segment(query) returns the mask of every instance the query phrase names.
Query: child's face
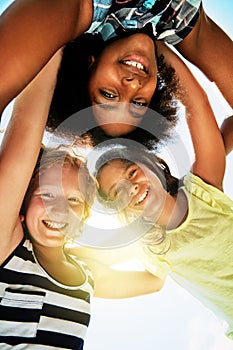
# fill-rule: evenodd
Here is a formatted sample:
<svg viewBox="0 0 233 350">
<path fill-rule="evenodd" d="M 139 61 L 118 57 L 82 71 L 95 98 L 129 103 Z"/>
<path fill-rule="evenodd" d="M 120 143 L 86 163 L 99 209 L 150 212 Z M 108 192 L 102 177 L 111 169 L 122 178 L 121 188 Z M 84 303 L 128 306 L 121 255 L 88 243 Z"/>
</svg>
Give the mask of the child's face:
<svg viewBox="0 0 233 350">
<path fill-rule="evenodd" d="M 166 199 L 169 195 L 164 189 L 160 181 L 156 175 L 144 165 L 125 162 L 119 159 L 111 161 L 102 168 L 101 169 L 98 175 L 98 179 L 101 190 L 110 201 L 119 201 L 117 208 L 119 209 L 125 209 L 128 214 L 133 213 L 147 217 L 148 217 L 154 221 L 159 223 L 162 212 L 163 214 Z M 120 201 L 120 208 L 119 208 L 119 203 Z"/>
<path fill-rule="evenodd" d="M 157 67 L 154 43 L 150 37 L 144 34 L 135 34 L 125 38 L 119 39 L 108 46 L 99 56 L 93 68 L 89 82 L 89 92 L 92 105 L 95 105 L 94 114 L 97 121 L 107 134 L 114 136 L 125 134 L 133 130 L 140 122 L 150 102 L 155 90 L 157 81 Z M 125 107 L 118 103 L 123 102 Z M 113 125 L 108 123 L 114 121 Z M 121 124 L 122 122 L 127 124 Z"/>
<path fill-rule="evenodd" d="M 77 234 L 84 211 L 84 199 L 82 194 L 80 191 L 78 181 L 78 169 L 70 166 L 63 167 L 55 165 L 45 171 L 39 178 L 39 186 L 34 192 L 29 203 L 26 215 L 26 224 L 31 236 L 33 240 L 42 245 L 50 247 L 59 246 L 64 244 L 66 235 L 71 236 Z"/>
</svg>

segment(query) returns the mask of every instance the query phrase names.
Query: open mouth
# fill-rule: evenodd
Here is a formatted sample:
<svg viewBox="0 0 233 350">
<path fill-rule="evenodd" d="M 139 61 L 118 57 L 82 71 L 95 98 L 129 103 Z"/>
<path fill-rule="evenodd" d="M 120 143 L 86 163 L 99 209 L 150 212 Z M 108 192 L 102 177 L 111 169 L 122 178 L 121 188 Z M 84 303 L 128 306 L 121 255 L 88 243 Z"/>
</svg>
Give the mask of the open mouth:
<svg viewBox="0 0 233 350">
<path fill-rule="evenodd" d="M 128 66 L 136 67 L 139 70 L 144 72 L 148 74 L 148 72 L 146 68 L 142 63 L 131 60 L 122 60 L 119 62 Z"/>
<path fill-rule="evenodd" d="M 52 221 L 42 220 L 43 223 L 47 228 L 56 230 L 60 230 L 64 229 L 67 225 L 67 224 L 62 222 L 58 222 Z"/>
<path fill-rule="evenodd" d="M 135 205 L 139 205 L 140 204 L 147 198 L 149 191 L 148 187 L 140 196 L 136 202 L 135 201 Z"/>
<path fill-rule="evenodd" d="M 139 54 L 134 53 L 126 55 L 119 60 L 119 63 L 123 64 L 138 70 L 147 74 L 149 73 L 149 66 L 147 58 L 143 56 L 140 54 Z"/>
</svg>

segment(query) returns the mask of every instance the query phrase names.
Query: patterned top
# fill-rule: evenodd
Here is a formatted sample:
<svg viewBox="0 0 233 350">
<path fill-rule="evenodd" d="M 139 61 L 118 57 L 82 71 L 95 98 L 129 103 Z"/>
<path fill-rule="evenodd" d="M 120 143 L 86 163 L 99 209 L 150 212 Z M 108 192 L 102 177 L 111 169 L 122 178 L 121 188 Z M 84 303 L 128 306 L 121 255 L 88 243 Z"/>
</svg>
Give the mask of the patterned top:
<svg viewBox="0 0 233 350">
<path fill-rule="evenodd" d="M 154 36 L 157 40 L 161 40 L 174 45 L 182 41 L 192 29 L 198 19 L 201 2 L 201 0 L 93 0 L 94 12 L 92 24 L 87 32 L 91 33 L 96 31 L 101 33 L 104 40 L 108 40 L 108 39 L 119 35 L 121 31 L 125 31 L 138 30 L 144 27 L 149 23 L 151 24 Z"/>
<path fill-rule="evenodd" d="M 93 293 L 93 282 L 90 273 L 82 262 L 73 260 L 77 267 L 82 269 L 86 277 L 86 281 L 80 286 L 67 286 L 60 283 L 51 278 L 35 260 L 30 240 L 24 239 L 3 264 L 0 268 L 0 349 L 11 349 L 20 344 L 20 349 L 50 349 L 71 349 L 82 350 L 85 336 L 90 319 L 90 297 Z"/>
<path fill-rule="evenodd" d="M 184 191 L 188 199 L 189 205 L 189 211 L 186 220 L 177 228 L 173 230 L 167 231 L 167 237 L 170 241 L 171 246 L 169 250 L 166 254 L 160 255 L 153 254 L 147 249 L 144 250 L 141 257 L 147 269 L 154 274 L 161 277 L 168 274 L 183 287 L 196 297 L 214 312 L 218 316 L 228 322 L 229 326 L 228 332 L 233 334 L 233 201 L 229 198 L 221 191 L 212 186 L 207 184 L 198 177 L 190 173 L 184 179 Z"/>
</svg>

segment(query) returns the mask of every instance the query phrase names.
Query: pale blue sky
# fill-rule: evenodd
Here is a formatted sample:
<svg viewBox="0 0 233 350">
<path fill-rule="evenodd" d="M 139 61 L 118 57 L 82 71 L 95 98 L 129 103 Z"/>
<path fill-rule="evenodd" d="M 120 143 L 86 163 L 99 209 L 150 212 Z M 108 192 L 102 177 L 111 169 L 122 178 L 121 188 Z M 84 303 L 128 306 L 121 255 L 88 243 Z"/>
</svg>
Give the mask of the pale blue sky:
<svg viewBox="0 0 233 350">
<path fill-rule="evenodd" d="M 85 350 L 186 350 L 233 350 L 233 343 L 226 339 L 223 334 L 221 328 L 221 322 L 208 310 L 201 305 L 199 301 L 190 296 L 187 292 L 168 279 L 162 291 L 151 295 L 116 301 L 95 299 L 93 300 L 92 307 L 93 314 L 85 346 Z M 233 24 L 232 20 L 233 12 L 233 4 L 231 0 L 205 0 L 203 1 L 206 12 L 232 37 L 233 35 Z M 231 112 L 228 105 L 225 102 L 205 79 L 203 83 L 208 93 L 219 123 Z M 225 190 L 227 194 L 233 198 L 232 172 L 233 162 L 233 154 L 227 159 L 227 167 L 225 185 Z M 0 14 L 7 5 L 13 1 L 7 0 L 0 0 Z M 186 131 L 185 125 L 181 124 L 179 129 L 183 136 Z M 189 141 L 187 135 L 187 145 Z M 189 153 L 192 154 L 191 148 Z"/>
</svg>

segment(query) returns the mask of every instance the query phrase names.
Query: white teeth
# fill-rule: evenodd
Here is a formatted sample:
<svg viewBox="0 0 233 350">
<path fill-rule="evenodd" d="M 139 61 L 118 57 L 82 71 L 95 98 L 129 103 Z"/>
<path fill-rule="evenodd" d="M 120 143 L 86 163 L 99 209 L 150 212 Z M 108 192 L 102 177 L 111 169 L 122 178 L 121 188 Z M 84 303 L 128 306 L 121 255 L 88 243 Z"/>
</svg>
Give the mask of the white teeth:
<svg viewBox="0 0 233 350">
<path fill-rule="evenodd" d="M 136 203 L 136 205 L 139 204 L 147 197 L 148 193 L 148 189 L 141 195 Z"/>
<path fill-rule="evenodd" d="M 66 225 L 66 223 L 60 223 L 52 221 L 47 221 L 43 220 L 43 224 L 44 223 L 46 227 L 53 229 L 63 229 Z"/>
<path fill-rule="evenodd" d="M 145 68 L 141 63 L 129 60 L 125 60 L 124 63 L 125 64 L 131 66 L 136 67 L 141 70 L 145 71 L 146 70 Z"/>
</svg>

